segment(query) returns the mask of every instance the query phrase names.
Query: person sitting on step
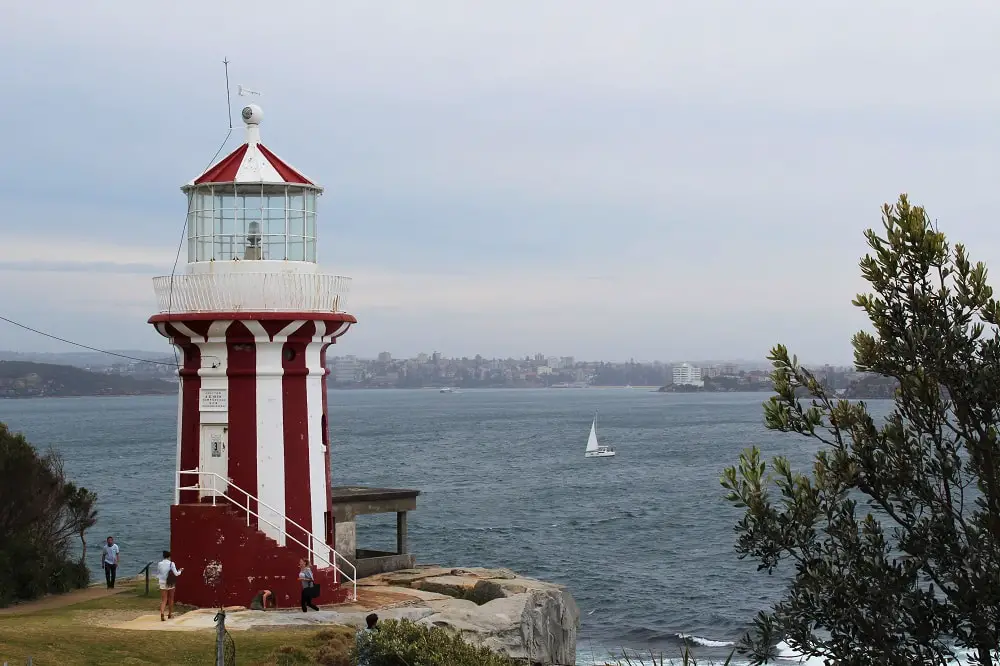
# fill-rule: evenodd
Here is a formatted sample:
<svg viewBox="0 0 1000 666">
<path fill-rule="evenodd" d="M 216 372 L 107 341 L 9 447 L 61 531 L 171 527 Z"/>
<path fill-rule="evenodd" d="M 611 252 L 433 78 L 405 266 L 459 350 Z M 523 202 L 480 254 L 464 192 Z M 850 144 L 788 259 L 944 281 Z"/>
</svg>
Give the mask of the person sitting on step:
<svg viewBox="0 0 1000 666">
<path fill-rule="evenodd" d="M 268 606 L 275 607 L 275 600 L 271 591 L 266 589 L 258 591 L 250 603 L 249 610 L 266 610 Z"/>
</svg>

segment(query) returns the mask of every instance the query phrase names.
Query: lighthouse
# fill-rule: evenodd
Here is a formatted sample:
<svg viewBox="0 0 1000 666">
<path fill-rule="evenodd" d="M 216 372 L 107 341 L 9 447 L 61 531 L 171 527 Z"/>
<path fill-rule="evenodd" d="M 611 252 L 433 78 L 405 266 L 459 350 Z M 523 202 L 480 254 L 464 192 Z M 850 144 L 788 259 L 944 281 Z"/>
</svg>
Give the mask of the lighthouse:
<svg viewBox="0 0 1000 666">
<path fill-rule="evenodd" d="M 262 109 L 252 103 L 241 110 L 246 141 L 182 188 L 187 198 L 186 265 L 171 275 L 153 279 L 159 312 L 148 320 L 180 353 L 175 495 L 170 510 L 170 551 L 183 575 L 177 578 L 176 601 L 198 606 L 247 605 L 258 590 L 271 589 L 280 607 L 299 605 L 298 562 L 307 559 L 321 588 L 321 604 L 348 597 L 356 576 L 351 561 L 335 551 L 328 428 L 326 352 L 357 320 L 345 311 L 350 279 L 325 272 L 317 263 L 319 185 L 281 159 L 261 142 Z"/>
</svg>

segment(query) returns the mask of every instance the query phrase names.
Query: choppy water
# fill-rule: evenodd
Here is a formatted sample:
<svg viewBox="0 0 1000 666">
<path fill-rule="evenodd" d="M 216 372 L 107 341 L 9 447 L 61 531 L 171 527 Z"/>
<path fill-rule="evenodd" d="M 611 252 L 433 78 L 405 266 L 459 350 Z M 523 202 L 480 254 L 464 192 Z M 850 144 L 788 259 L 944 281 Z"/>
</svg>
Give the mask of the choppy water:
<svg viewBox="0 0 1000 666">
<path fill-rule="evenodd" d="M 806 464 L 816 448 L 805 438 L 768 432 L 762 425 L 761 394 L 659 394 L 643 390 L 590 389 L 582 390 L 472 390 L 450 395 L 431 391 L 331 391 L 329 398 L 334 483 L 417 488 L 423 491 L 409 525 L 410 545 L 421 562 L 455 566 L 505 566 L 530 576 L 567 584 L 581 607 L 581 664 L 621 647 L 679 653 L 682 634 L 698 638 L 705 656 L 725 655 L 756 612 L 780 596 L 785 579 L 757 573 L 753 563 L 737 561 L 733 549 L 736 510 L 723 503 L 719 475 L 745 447 L 756 443 L 770 455 L 784 454 L 797 464 Z M 41 447 L 52 446 L 63 455 L 69 477 L 98 492 L 100 517 L 91 542 L 113 533 L 122 547 L 123 574 L 137 571 L 168 544 L 168 508 L 173 496 L 177 400 L 171 396 L 0 401 L 0 419 Z M 394 515 L 358 520 L 359 546 L 394 547 Z M 596 410 L 599 438 L 619 451 L 614 459 L 583 459 L 586 436 Z"/>
</svg>

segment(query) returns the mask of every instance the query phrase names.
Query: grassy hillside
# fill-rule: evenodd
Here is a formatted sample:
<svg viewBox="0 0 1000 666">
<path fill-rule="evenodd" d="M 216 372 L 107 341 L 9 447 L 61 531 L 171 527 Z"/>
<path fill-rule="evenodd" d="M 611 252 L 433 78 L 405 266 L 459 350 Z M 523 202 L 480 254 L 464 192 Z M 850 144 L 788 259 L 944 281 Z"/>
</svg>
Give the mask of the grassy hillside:
<svg viewBox="0 0 1000 666">
<path fill-rule="evenodd" d="M 171 394 L 177 391 L 176 384 L 156 379 L 141 379 L 125 376 L 96 373 L 69 366 L 18 361 L 0 361 L 0 398 L 87 396 Z"/>
</svg>

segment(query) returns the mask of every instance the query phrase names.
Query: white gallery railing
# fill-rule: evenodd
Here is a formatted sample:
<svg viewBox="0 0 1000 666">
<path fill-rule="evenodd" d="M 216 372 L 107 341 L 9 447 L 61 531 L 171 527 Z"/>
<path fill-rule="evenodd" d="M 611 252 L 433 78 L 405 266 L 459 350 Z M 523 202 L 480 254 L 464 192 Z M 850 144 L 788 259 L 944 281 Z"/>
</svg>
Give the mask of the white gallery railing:
<svg viewBox="0 0 1000 666">
<path fill-rule="evenodd" d="M 344 312 L 351 282 L 351 278 L 327 274 L 234 272 L 230 273 L 182 274 L 153 278 L 159 313 L 248 312 L 312 312 L 321 313 Z"/>
</svg>

